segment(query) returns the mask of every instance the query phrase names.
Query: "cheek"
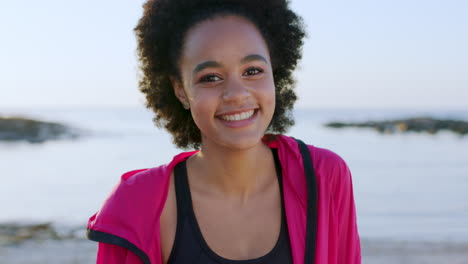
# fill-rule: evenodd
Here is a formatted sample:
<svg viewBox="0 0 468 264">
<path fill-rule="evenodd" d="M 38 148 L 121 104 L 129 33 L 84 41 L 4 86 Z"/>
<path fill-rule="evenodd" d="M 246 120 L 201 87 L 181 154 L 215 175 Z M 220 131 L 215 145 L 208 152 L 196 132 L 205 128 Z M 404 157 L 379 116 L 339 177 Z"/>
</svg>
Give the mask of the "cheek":
<svg viewBox="0 0 468 264">
<path fill-rule="evenodd" d="M 269 96 L 270 101 L 269 103 L 271 104 L 273 108 L 275 108 L 276 96 L 276 90 L 274 84 L 269 94 L 270 94 L 270 98 Z"/>
<path fill-rule="evenodd" d="M 192 116 L 195 122 L 199 129 L 203 130 L 204 124 L 209 123 L 215 114 L 217 102 L 217 95 L 212 92 L 197 92 L 196 96 L 192 97 L 191 104 L 191 110 Z"/>
<path fill-rule="evenodd" d="M 276 90 L 273 82 L 271 84 L 267 86 L 267 88 L 263 90 L 262 94 L 263 102 L 263 112 L 265 115 L 268 124 L 271 122 L 275 111 L 276 103 Z"/>
<path fill-rule="evenodd" d="M 269 109 L 273 109 L 274 111 L 275 105 L 275 99 L 276 95 L 275 86 L 273 81 L 270 80 L 263 85 L 263 89 L 261 89 L 261 95 L 264 101 L 265 106 Z"/>
</svg>

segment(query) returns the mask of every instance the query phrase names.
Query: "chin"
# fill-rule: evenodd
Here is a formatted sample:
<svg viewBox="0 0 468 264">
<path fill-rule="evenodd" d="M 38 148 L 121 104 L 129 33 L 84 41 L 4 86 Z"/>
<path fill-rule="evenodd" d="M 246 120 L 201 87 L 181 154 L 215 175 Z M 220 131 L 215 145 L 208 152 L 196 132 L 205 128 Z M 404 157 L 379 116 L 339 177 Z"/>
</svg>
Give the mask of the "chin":
<svg viewBox="0 0 468 264">
<path fill-rule="evenodd" d="M 261 139 L 263 136 L 263 134 L 259 135 L 252 135 L 246 136 L 248 135 L 241 136 L 227 137 L 218 138 L 212 142 L 216 145 L 226 149 L 237 151 L 241 151 L 250 149 L 255 147 L 260 143 L 262 142 Z"/>
</svg>

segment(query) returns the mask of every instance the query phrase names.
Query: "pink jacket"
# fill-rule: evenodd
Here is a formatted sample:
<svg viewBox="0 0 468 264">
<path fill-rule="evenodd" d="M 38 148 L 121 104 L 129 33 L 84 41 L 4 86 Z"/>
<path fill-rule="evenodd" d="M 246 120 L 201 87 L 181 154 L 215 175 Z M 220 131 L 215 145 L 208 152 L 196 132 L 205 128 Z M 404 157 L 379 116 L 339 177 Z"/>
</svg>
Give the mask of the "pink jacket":
<svg viewBox="0 0 468 264">
<path fill-rule="evenodd" d="M 159 229 L 160 223 L 160 216 L 168 194 L 170 174 L 176 164 L 197 152 L 193 151 L 179 154 L 168 164 L 153 168 L 131 171 L 122 175 L 120 183 L 115 187 L 99 211 L 90 218 L 87 226 L 89 239 L 100 242 L 98 247 L 97 264 L 138 264 L 143 263 L 162 264 L 162 258 Z M 317 227 L 315 264 L 356 264 L 361 263 L 360 241 L 357 228 L 356 215 L 352 184 L 351 172 L 343 159 L 335 153 L 329 150 L 308 145 L 312 158 L 312 162 L 315 173 L 318 196 Z M 266 143 L 270 148 L 278 148 L 278 155 L 282 166 L 284 202 L 293 260 L 293 264 L 304 264 L 306 223 L 307 219 L 307 187 L 301 155 L 297 142 L 293 138 L 280 135 L 273 141 Z"/>
</svg>

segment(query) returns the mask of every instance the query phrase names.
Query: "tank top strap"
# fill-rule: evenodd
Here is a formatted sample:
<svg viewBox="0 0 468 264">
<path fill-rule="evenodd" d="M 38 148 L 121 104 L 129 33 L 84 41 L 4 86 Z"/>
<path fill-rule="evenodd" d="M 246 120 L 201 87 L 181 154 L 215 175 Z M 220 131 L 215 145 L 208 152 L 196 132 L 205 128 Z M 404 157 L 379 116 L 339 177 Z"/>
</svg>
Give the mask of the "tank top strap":
<svg viewBox="0 0 468 264">
<path fill-rule="evenodd" d="M 280 188 L 281 193 L 281 197 L 283 197 L 283 192 L 282 175 L 282 169 L 280 159 L 279 161 L 278 150 L 276 149 L 271 149 L 273 154 L 274 160 L 275 165 L 276 173 L 278 180 Z"/>
<path fill-rule="evenodd" d="M 176 193 L 177 213 L 177 218 L 178 223 L 183 223 L 184 219 L 190 211 L 191 201 L 189 195 L 190 195 L 188 181 L 186 166 L 186 159 L 176 165 L 174 169 L 174 181 Z"/>
</svg>

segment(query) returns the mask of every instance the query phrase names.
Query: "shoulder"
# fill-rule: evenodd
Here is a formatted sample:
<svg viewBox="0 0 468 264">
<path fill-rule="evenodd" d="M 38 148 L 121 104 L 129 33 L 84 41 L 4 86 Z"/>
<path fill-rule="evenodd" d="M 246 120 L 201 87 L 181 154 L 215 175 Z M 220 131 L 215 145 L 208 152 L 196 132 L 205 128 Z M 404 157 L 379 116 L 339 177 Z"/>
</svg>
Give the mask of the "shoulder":
<svg viewBox="0 0 468 264">
<path fill-rule="evenodd" d="M 313 166 L 316 177 L 319 183 L 324 186 L 327 186 L 329 191 L 334 192 L 344 186 L 351 183 L 351 173 L 349 169 L 348 165 L 344 159 L 337 153 L 329 149 L 325 148 L 318 147 L 310 144 L 306 144 L 310 153 Z"/>
<path fill-rule="evenodd" d="M 124 200 L 147 199 L 149 195 L 153 196 L 160 193 L 164 188 L 163 188 L 168 179 L 170 172 L 168 165 L 161 165 L 161 166 L 145 169 L 141 169 L 129 171 L 122 174 L 119 181 L 116 186 L 111 193 L 111 197 L 113 195 L 123 196 Z"/>
<path fill-rule="evenodd" d="M 160 206 L 160 201 L 164 195 L 164 191 L 167 180 L 165 176 L 167 164 L 162 166 L 146 169 L 131 170 L 122 174 L 119 181 L 113 188 L 97 213 L 90 218 L 88 224 L 88 228 L 97 229 L 117 223 L 132 221 L 141 221 L 138 218 L 145 216 L 145 218 L 157 212 Z"/>
<path fill-rule="evenodd" d="M 88 227 L 98 226 L 102 224 L 110 223 L 113 225 L 117 223 L 136 222 L 140 224 L 158 219 L 162 212 L 168 193 L 171 173 L 176 164 L 197 152 L 183 152 L 173 157 L 172 161 L 163 165 L 146 169 L 131 170 L 122 174 L 119 181 L 112 190 L 97 213 L 90 218 L 88 223 Z"/>
<path fill-rule="evenodd" d="M 320 181 L 321 181 L 328 186 L 328 189 L 332 195 L 337 195 L 341 196 L 350 191 L 352 191 L 352 174 L 348 165 L 346 161 L 337 153 L 329 149 L 317 147 L 312 145 L 308 145 L 309 150 L 311 154 L 315 172 Z"/>
<path fill-rule="evenodd" d="M 348 165 L 342 157 L 342 156 L 330 149 L 318 147 L 307 142 L 304 142 L 309 150 L 314 170 L 318 184 L 325 188 L 330 192 L 334 192 L 334 190 L 345 187 L 351 183 L 351 174 Z M 274 139 L 269 142 L 269 145 L 283 150 L 283 153 L 287 153 L 284 159 L 288 161 L 301 159 L 301 154 L 298 140 L 292 137 L 281 135 L 277 135 Z M 294 164 L 302 166 L 302 164 L 291 162 L 288 164 Z"/>
<path fill-rule="evenodd" d="M 315 173 L 319 181 L 324 177 L 323 181 L 332 182 L 339 178 L 348 176 L 349 169 L 347 164 L 341 156 L 332 150 L 315 146 L 304 141 L 309 151 Z M 290 161 L 293 160 L 301 159 L 301 155 L 300 146 L 297 145 L 302 143 L 302 141 L 285 135 L 276 135 L 268 144 L 272 147 L 278 147 L 284 155 L 284 160 Z M 290 164 L 299 164 L 293 162 Z"/>
<path fill-rule="evenodd" d="M 111 194 L 121 194 L 126 196 L 130 199 L 135 199 L 145 195 L 153 194 L 158 194 L 163 188 L 168 179 L 170 172 L 170 168 L 168 164 L 166 164 L 157 167 L 142 169 L 133 170 L 126 172 L 121 175 L 120 180 L 114 188 Z"/>
<path fill-rule="evenodd" d="M 324 170 L 333 170 L 347 168 L 347 164 L 343 158 L 337 153 L 329 149 L 317 147 L 313 145 L 307 145 L 311 154 L 314 165 Z"/>
<path fill-rule="evenodd" d="M 338 154 L 330 149 L 318 147 L 307 142 L 302 141 L 288 136 L 280 135 L 275 137 L 274 144 L 269 144 L 273 146 L 278 146 L 283 149 L 290 153 L 289 155 L 299 158 L 301 156 L 300 151 L 302 143 L 306 145 L 309 151 L 315 170 L 324 171 L 328 171 L 345 168 L 347 165 L 343 158 Z"/>
<path fill-rule="evenodd" d="M 111 192 L 105 203 L 105 205 L 109 203 L 116 203 L 121 207 L 122 203 L 127 204 L 132 204 L 131 207 L 139 208 L 133 204 L 145 204 L 146 208 L 158 213 L 161 213 L 162 208 L 160 203 L 165 201 L 169 186 L 171 172 L 176 165 L 181 161 L 187 158 L 196 152 L 183 152 L 173 157 L 172 161 L 163 165 L 146 169 L 131 170 L 122 174 L 119 181 Z"/>
</svg>

